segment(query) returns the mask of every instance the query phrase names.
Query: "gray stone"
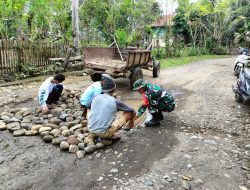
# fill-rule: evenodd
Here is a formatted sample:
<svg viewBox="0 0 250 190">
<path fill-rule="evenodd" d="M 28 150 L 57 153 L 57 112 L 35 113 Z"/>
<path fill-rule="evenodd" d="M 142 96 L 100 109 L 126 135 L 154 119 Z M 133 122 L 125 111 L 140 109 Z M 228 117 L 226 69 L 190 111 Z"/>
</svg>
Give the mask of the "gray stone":
<svg viewBox="0 0 250 190">
<path fill-rule="evenodd" d="M 69 137 L 67 141 L 69 145 L 78 145 L 79 142 L 77 138 L 73 137 Z"/>
<path fill-rule="evenodd" d="M 82 129 L 83 133 L 88 133 L 89 132 L 87 127 L 83 127 Z"/>
<path fill-rule="evenodd" d="M 202 185 L 204 183 L 203 180 L 199 179 L 196 179 L 194 182 L 197 186 Z"/>
<path fill-rule="evenodd" d="M 7 124 L 7 129 L 12 132 L 15 132 L 13 131 L 17 130 L 21 129 L 20 124 L 18 122 L 15 122 Z"/>
<path fill-rule="evenodd" d="M 182 181 L 182 188 L 186 190 L 190 190 L 191 189 L 189 183 L 185 182 L 187 181 Z"/>
<path fill-rule="evenodd" d="M 44 141 L 47 142 L 51 142 L 54 138 L 54 136 L 52 135 L 45 135 L 43 138 Z"/>
<path fill-rule="evenodd" d="M 5 123 L 1 121 L 0 122 L 0 130 L 5 130 L 7 128 L 6 123 Z"/>
<path fill-rule="evenodd" d="M 62 133 L 63 136 L 67 137 L 71 135 L 72 133 L 72 131 L 68 130 L 63 130 Z"/>
<path fill-rule="evenodd" d="M 76 152 L 77 158 L 80 159 L 84 158 L 85 154 L 85 151 L 81 150 L 80 150 Z"/>
<path fill-rule="evenodd" d="M 10 123 L 11 122 L 19 122 L 20 123 L 22 119 L 23 118 L 20 118 L 16 116 L 11 118 L 7 121 Z"/>
<path fill-rule="evenodd" d="M 83 120 L 82 122 L 81 120 L 81 125 L 82 123 L 83 127 L 87 127 L 88 120 L 87 122 L 87 120 Z"/>
<path fill-rule="evenodd" d="M 79 152 L 79 149 L 77 145 L 70 145 L 69 148 L 69 152 L 72 153 L 77 153 L 78 150 Z"/>
<path fill-rule="evenodd" d="M 61 131 L 68 130 L 68 127 L 67 126 L 63 126 L 59 128 Z"/>
<path fill-rule="evenodd" d="M 64 126 L 68 126 L 68 122 L 61 122 L 59 125 L 60 127 Z"/>
<path fill-rule="evenodd" d="M 50 135 L 50 131 L 44 131 L 39 134 L 43 137 L 47 135 Z"/>
<path fill-rule="evenodd" d="M 30 111 L 25 111 L 22 116 L 25 117 L 32 114 Z"/>
<path fill-rule="evenodd" d="M 153 182 L 151 181 L 146 181 L 145 184 L 147 186 L 153 186 Z"/>
<path fill-rule="evenodd" d="M 30 115 L 25 117 L 24 117 L 22 121 L 23 122 L 25 122 L 30 123 L 32 120 L 31 121 L 32 115 Z"/>
<path fill-rule="evenodd" d="M 85 147 L 84 151 L 87 153 L 91 153 L 94 152 L 94 148 L 92 146 L 89 146 Z"/>
<path fill-rule="evenodd" d="M 84 141 L 80 138 L 77 137 L 77 140 L 80 142 L 78 143 L 83 143 Z"/>
<path fill-rule="evenodd" d="M 43 125 L 33 125 L 31 128 L 31 130 L 39 131 L 39 129 L 43 127 Z"/>
<path fill-rule="evenodd" d="M 4 115 L 9 117 L 10 118 L 14 116 L 14 114 L 13 113 L 5 112 L 1 112 L 0 116 L 1 114 L 1 116 L 5 116 Z"/>
<path fill-rule="evenodd" d="M 48 127 L 51 127 L 53 129 L 59 129 L 60 127 L 60 126 L 55 124 L 49 123 L 44 126 Z"/>
<path fill-rule="evenodd" d="M 212 145 L 217 145 L 217 143 L 213 140 L 207 139 L 203 141 L 205 142 L 204 143 Z"/>
<path fill-rule="evenodd" d="M 13 136 L 16 137 L 24 135 L 26 131 L 25 129 L 19 129 L 21 130 L 17 130 L 13 132 Z"/>
<path fill-rule="evenodd" d="M 104 146 L 104 144 L 100 142 L 99 142 L 96 144 L 97 148 L 103 148 Z"/>
<path fill-rule="evenodd" d="M 41 133 L 47 131 L 51 131 L 53 129 L 50 127 L 42 127 L 39 129 L 39 133 Z"/>
<path fill-rule="evenodd" d="M 52 140 L 52 144 L 56 145 L 60 145 L 61 142 L 59 138 L 55 138 Z"/>
<path fill-rule="evenodd" d="M 10 117 L 6 115 L 2 115 L 0 118 L 5 121 L 9 121 Z"/>
<path fill-rule="evenodd" d="M 25 132 L 25 136 L 34 136 L 38 134 L 38 131 L 32 130 L 27 131 Z"/>
<path fill-rule="evenodd" d="M 185 153 L 184 158 L 188 159 L 192 159 L 192 156 L 188 154 L 186 154 Z"/>
<path fill-rule="evenodd" d="M 61 114 L 61 112 L 64 110 L 62 108 L 58 107 L 53 109 L 51 109 L 50 112 L 52 114 L 54 114 L 52 115 L 59 118 Z"/>
<path fill-rule="evenodd" d="M 99 182 L 103 180 L 104 179 L 101 175 L 97 180 Z"/>
<path fill-rule="evenodd" d="M 114 174 L 118 173 L 118 169 L 114 168 L 113 167 L 110 171 L 110 173 L 114 173 Z"/>
<path fill-rule="evenodd" d="M 33 122 L 35 124 L 41 125 L 46 123 L 45 120 L 38 120 Z"/>
<path fill-rule="evenodd" d="M 48 114 L 47 117 L 49 119 L 53 118 L 54 117 L 53 114 Z"/>
<path fill-rule="evenodd" d="M 62 120 L 56 117 L 55 117 L 51 119 L 50 118 L 49 123 L 51 123 L 55 125 L 59 125 L 62 121 Z M 58 126 L 58 128 L 59 128 L 59 127 Z"/>
<path fill-rule="evenodd" d="M 61 114 L 59 118 L 64 121 L 66 121 L 66 119 L 68 116 L 69 115 L 64 112 L 61 112 Z M 64 105 L 66 106 L 65 103 Z M 66 108 L 65 106 L 64 108 Z M 62 108 L 62 105 L 61 106 Z"/>
<path fill-rule="evenodd" d="M 85 144 L 83 143 L 79 143 L 78 146 L 80 150 L 84 150 L 85 148 Z"/>
<path fill-rule="evenodd" d="M 60 129 L 54 129 L 49 133 L 51 134 L 55 137 L 59 137 L 61 134 L 61 133 Z"/>
<path fill-rule="evenodd" d="M 84 140 L 85 136 L 84 134 L 78 134 L 77 137 L 83 140 Z"/>
<path fill-rule="evenodd" d="M 70 128 L 71 131 L 75 131 L 75 130 L 83 127 L 82 124 L 78 124 Z"/>
<path fill-rule="evenodd" d="M 71 122 L 74 121 L 74 118 L 72 117 L 67 117 L 66 120 L 67 122 Z"/>
<path fill-rule="evenodd" d="M 60 144 L 60 149 L 63 150 L 68 150 L 69 149 L 69 145 L 66 141 L 62 141 Z"/>
<path fill-rule="evenodd" d="M 28 130 L 30 130 L 32 126 L 32 125 L 33 124 L 29 123 L 22 122 L 21 124 L 21 128 Z"/>
<path fill-rule="evenodd" d="M 99 152 L 95 155 L 96 158 L 100 158 L 102 154 L 103 153 Z"/>
</svg>

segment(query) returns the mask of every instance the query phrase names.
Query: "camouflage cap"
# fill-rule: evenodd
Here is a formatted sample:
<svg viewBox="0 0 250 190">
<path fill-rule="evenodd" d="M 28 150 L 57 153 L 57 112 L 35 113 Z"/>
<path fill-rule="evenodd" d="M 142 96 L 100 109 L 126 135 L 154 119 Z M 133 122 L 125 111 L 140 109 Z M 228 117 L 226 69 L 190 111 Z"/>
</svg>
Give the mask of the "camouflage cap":
<svg viewBox="0 0 250 190">
<path fill-rule="evenodd" d="M 139 79 L 135 81 L 133 85 L 133 90 L 137 90 L 145 86 L 145 84 L 143 80 L 144 79 Z"/>
</svg>

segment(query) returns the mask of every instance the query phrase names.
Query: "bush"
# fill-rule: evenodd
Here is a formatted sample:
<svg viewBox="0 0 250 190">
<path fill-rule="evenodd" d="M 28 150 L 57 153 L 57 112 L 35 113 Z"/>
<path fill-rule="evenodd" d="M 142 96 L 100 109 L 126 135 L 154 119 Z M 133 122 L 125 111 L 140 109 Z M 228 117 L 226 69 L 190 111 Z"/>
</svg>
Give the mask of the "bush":
<svg viewBox="0 0 250 190">
<path fill-rule="evenodd" d="M 211 49 L 211 53 L 213 54 L 220 55 L 227 55 L 227 48 L 220 46 L 219 47 L 215 47 Z"/>
<path fill-rule="evenodd" d="M 117 40 L 117 42 L 120 47 L 124 47 L 126 44 L 127 39 L 127 35 L 125 31 L 126 30 L 120 29 L 119 29 L 115 31 L 115 36 Z"/>
<path fill-rule="evenodd" d="M 166 58 L 165 48 L 164 50 L 164 48 L 160 48 L 158 52 L 157 49 L 158 48 L 153 48 L 151 53 L 154 57 L 158 59 L 162 59 Z"/>
</svg>

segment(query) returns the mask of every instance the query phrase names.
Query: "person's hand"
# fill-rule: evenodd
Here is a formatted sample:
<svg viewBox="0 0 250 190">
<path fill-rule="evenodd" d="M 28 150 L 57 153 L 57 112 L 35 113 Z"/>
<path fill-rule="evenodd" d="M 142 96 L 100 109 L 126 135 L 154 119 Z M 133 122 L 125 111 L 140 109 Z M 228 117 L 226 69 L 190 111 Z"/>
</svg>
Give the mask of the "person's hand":
<svg viewBox="0 0 250 190">
<path fill-rule="evenodd" d="M 128 125 L 130 129 L 133 128 L 134 128 L 134 122 L 132 121 L 130 121 Z"/>
<path fill-rule="evenodd" d="M 42 113 L 46 113 L 50 110 L 49 109 L 47 105 L 42 109 Z"/>
</svg>

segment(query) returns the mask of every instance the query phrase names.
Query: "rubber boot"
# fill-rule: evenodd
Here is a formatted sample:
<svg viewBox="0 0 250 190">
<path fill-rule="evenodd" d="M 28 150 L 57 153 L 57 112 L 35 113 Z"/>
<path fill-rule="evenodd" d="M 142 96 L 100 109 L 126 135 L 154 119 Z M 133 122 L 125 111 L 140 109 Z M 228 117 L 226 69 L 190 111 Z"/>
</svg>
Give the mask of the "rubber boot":
<svg viewBox="0 0 250 190">
<path fill-rule="evenodd" d="M 160 121 L 157 119 L 153 118 L 153 119 L 145 123 L 145 127 L 155 127 L 160 126 Z"/>
</svg>

